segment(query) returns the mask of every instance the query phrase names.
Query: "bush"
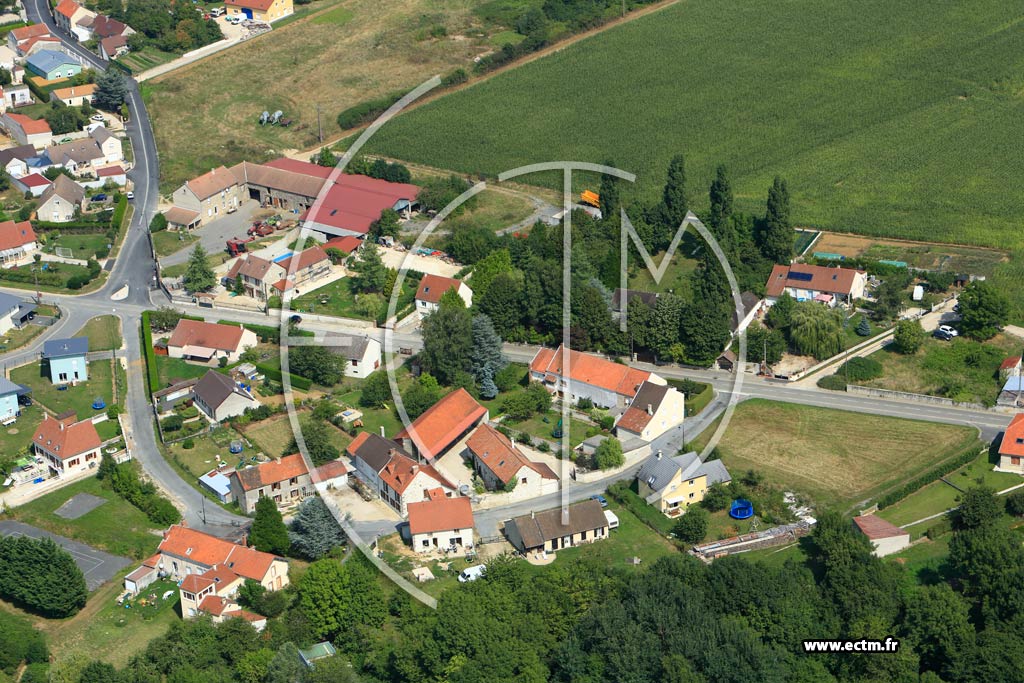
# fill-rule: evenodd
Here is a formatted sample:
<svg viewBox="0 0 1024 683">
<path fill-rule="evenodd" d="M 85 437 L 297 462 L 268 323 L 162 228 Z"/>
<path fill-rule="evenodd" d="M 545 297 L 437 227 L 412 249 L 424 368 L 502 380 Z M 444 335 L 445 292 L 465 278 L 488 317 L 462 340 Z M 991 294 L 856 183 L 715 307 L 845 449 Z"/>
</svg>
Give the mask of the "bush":
<svg viewBox="0 0 1024 683">
<path fill-rule="evenodd" d="M 194 448 L 195 444 L 193 439 L 191 437 L 184 439 L 181 443 L 181 447 L 186 450 L 190 450 Z"/>
<path fill-rule="evenodd" d="M 388 96 L 360 103 L 342 111 L 337 118 L 338 125 L 343 130 L 357 127 L 371 121 L 379 116 L 402 97 L 405 93 L 397 93 Z"/>
<path fill-rule="evenodd" d="M 700 506 L 693 506 L 688 508 L 681 518 L 677 521 L 673 529 L 674 536 L 688 545 L 695 545 L 703 541 L 707 533 L 709 522 L 708 512 Z"/>
<path fill-rule="evenodd" d="M 1008 495 L 1006 499 L 1006 509 L 1009 514 L 1019 517 L 1024 517 L 1024 490 L 1018 490 Z"/>
<path fill-rule="evenodd" d="M 181 430 L 183 426 L 183 419 L 180 415 L 171 415 L 161 420 L 160 425 L 163 432 L 173 432 Z"/>
<path fill-rule="evenodd" d="M 602 431 L 609 431 L 613 428 L 615 420 L 614 416 L 608 415 L 602 415 L 598 420 L 598 424 Z"/>
<path fill-rule="evenodd" d="M 908 355 L 916 353 L 920 349 L 924 342 L 926 334 L 918 320 L 901 320 L 896 325 L 894 332 L 892 346 L 899 353 Z"/>
<path fill-rule="evenodd" d="M 701 503 L 702 507 L 712 512 L 724 510 L 730 504 L 730 494 L 721 483 L 717 483 L 708 488 Z"/>
<path fill-rule="evenodd" d="M 65 286 L 71 290 L 80 290 L 91 281 L 88 275 L 82 274 L 76 274 L 67 279 Z"/>
<path fill-rule="evenodd" d="M 951 531 L 952 529 L 952 521 L 946 516 L 944 516 L 935 524 L 929 527 L 925 532 L 925 536 L 931 540 L 933 540 Z"/>
<path fill-rule="evenodd" d="M 849 360 L 841 365 L 837 375 L 841 374 L 850 382 L 865 381 L 881 377 L 883 373 L 883 367 L 880 362 L 871 358 L 863 357 L 857 357 Z"/>
<path fill-rule="evenodd" d="M 846 391 L 847 383 L 845 378 L 837 374 L 820 377 L 816 383 L 819 388 L 837 391 Z"/>
<path fill-rule="evenodd" d="M 112 404 L 114 405 L 109 406 L 106 412 L 107 418 L 111 420 L 115 420 L 118 418 L 120 411 L 120 407 L 116 404 Z"/>
<path fill-rule="evenodd" d="M 468 73 L 463 68 L 458 68 L 441 77 L 441 85 L 444 87 L 450 87 L 464 83 L 468 81 L 469 77 Z"/>
<path fill-rule="evenodd" d="M 577 400 L 576 408 L 581 411 L 588 411 L 594 407 L 593 401 L 589 397 L 584 397 Z"/>
</svg>

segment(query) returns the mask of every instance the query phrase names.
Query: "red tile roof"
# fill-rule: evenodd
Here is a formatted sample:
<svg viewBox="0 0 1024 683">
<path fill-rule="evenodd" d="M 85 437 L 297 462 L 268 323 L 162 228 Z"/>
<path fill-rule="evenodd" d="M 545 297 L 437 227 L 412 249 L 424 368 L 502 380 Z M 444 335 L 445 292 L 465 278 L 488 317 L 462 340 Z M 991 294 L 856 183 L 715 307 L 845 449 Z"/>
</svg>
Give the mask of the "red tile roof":
<svg viewBox="0 0 1024 683">
<path fill-rule="evenodd" d="M 324 481 L 334 479 L 349 473 L 350 469 L 345 463 L 340 460 L 333 460 L 322 465 L 316 468 L 315 472 L 317 476 L 317 481 Z"/>
<path fill-rule="evenodd" d="M 363 244 L 363 240 L 354 236 L 343 236 L 334 238 L 327 241 L 323 246 L 324 250 L 332 248 L 340 250 L 347 254 L 354 252 Z"/>
<path fill-rule="evenodd" d="M 237 604 L 213 593 L 205 597 L 198 606 L 198 610 L 205 612 L 213 616 L 222 616 L 226 611 L 237 609 Z M 182 589 L 187 590 L 182 582 Z"/>
<path fill-rule="evenodd" d="M 46 121 L 41 119 L 32 119 L 22 114 L 8 113 L 7 115 L 10 120 L 20 126 L 27 135 L 46 133 L 50 133 L 51 129 Z"/>
<path fill-rule="evenodd" d="M 458 439 L 463 433 L 487 414 L 487 409 L 481 405 L 462 387 L 448 394 L 425 412 L 411 424 L 411 428 L 405 428 L 398 433 L 396 439 L 411 438 L 422 456 L 431 460 L 440 455 Z"/>
<path fill-rule="evenodd" d="M 237 478 L 242 489 L 246 491 L 257 489 L 307 474 L 308 470 L 301 454 L 292 454 L 278 459 L 236 471 Z"/>
<path fill-rule="evenodd" d="M 1021 356 L 1013 356 L 1005 359 L 1001 364 L 999 370 L 1006 370 L 1011 369 L 1015 367 L 1021 363 Z"/>
<path fill-rule="evenodd" d="M 245 578 L 262 581 L 273 563 L 278 558 L 274 555 L 236 544 L 189 528 L 182 525 L 174 525 L 168 530 L 158 548 L 158 553 L 171 555 L 211 568 L 216 565 L 222 564 L 235 573 Z"/>
<path fill-rule="evenodd" d="M 19 43 L 30 38 L 50 35 L 49 31 L 45 24 L 33 24 L 12 30 L 11 33 Z"/>
<path fill-rule="evenodd" d="M 245 330 L 240 326 L 219 324 L 185 319 L 181 319 L 169 339 L 168 346 L 183 347 L 187 345 L 204 347 L 235 352 L 238 348 Z"/>
<path fill-rule="evenodd" d="M 461 282 L 459 280 L 431 274 L 425 274 L 421 279 L 415 298 L 417 300 L 421 300 L 436 304 L 439 303 L 443 295 L 448 291 L 454 288 L 457 292 Z"/>
<path fill-rule="evenodd" d="M 204 200 L 239 183 L 236 176 L 224 166 L 220 166 L 207 173 L 186 182 L 185 184 L 200 200 Z"/>
<path fill-rule="evenodd" d="M 120 175 L 125 173 L 125 169 L 119 165 L 113 165 L 98 169 L 96 172 L 98 177 L 106 177 Z"/>
<path fill-rule="evenodd" d="M 615 426 L 638 434 L 643 431 L 657 412 L 669 390 L 667 386 L 644 382 L 628 407 Z M 652 412 L 648 413 L 647 407 L 650 406 Z"/>
<path fill-rule="evenodd" d="M 766 286 L 766 295 L 772 297 L 780 296 L 787 286 L 796 288 L 828 293 L 850 295 L 857 274 L 865 272 L 852 269 L 801 264 L 791 265 L 775 265 Z M 796 279 L 792 277 L 794 273 L 804 274 L 805 279 Z"/>
<path fill-rule="evenodd" d="M 1024 457 L 1024 413 L 1019 413 L 1014 416 L 1004 432 L 999 449 L 999 454 L 1020 457 Z"/>
<path fill-rule="evenodd" d="M 304 161 L 283 157 L 265 163 L 264 166 L 311 176 L 326 180 L 334 172 L 334 167 L 323 166 Z"/>
<path fill-rule="evenodd" d="M 294 255 L 280 262 L 281 267 L 285 269 L 286 273 L 293 273 L 306 269 L 323 262 L 329 262 L 329 259 L 324 250 L 319 246 L 315 246 L 304 250 L 297 255 Z"/>
<path fill-rule="evenodd" d="M 70 20 L 75 13 L 80 9 L 80 5 L 73 0 L 61 0 L 55 9 L 55 12 L 62 15 Z"/>
<path fill-rule="evenodd" d="M 196 574 L 190 574 L 184 578 L 180 585 L 180 589 L 191 593 L 198 593 L 214 585 L 214 581 L 210 578 Z"/>
<path fill-rule="evenodd" d="M 414 534 L 430 533 L 473 528 L 474 522 L 471 505 L 469 499 L 464 497 L 442 498 L 420 502 L 409 503 L 407 507 L 410 532 Z"/>
<path fill-rule="evenodd" d="M 557 479 L 553 471 L 545 464 L 531 461 L 505 436 L 489 425 L 481 424 L 465 443 L 470 451 L 496 475 L 498 479 L 507 485 L 523 467 L 527 467 L 540 474 L 542 478 Z"/>
<path fill-rule="evenodd" d="M 877 540 L 905 535 L 909 535 L 909 532 L 896 526 L 888 521 L 874 515 L 867 515 L 852 518 L 854 523 L 860 531 L 870 539 Z"/>
<path fill-rule="evenodd" d="M 581 382 L 632 398 L 636 393 L 642 383 L 649 380 L 651 376 L 650 372 L 639 370 L 592 355 L 570 350 L 569 361 L 572 381 Z M 529 366 L 533 373 L 548 374 L 564 378 L 562 368 L 563 346 L 555 350 L 541 348 Z"/>
<path fill-rule="evenodd" d="M 36 241 L 37 237 L 33 230 L 29 221 L 25 221 L 17 223 L 13 221 L 0 222 L 0 250 L 4 250 L 16 248 Z"/>
<path fill-rule="evenodd" d="M 454 490 L 455 486 L 430 465 L 420 464 L 405 455 L 394 453 L 386 466 L 379 473 L 380 479 L 398 493 L 403 494 L 418 474 L 424 474 L 450 490 Z"/>
<path fill-rule="evenodd" d="M 416 185 L 391 182 L 360 175 L 341 174 L 314 207 L 300 215 L 300 220 L 307 220 L 329 227 L 361 234 L 367 233 L 371 224 L 380 218 L 382 210 L 393 208 L 401 199 L 413 203 L 418 195 L 419 189 Z"/>
<path fill-rule="evenodd" d="M 76 456 L 98 449 L 101 445 L 101 440 L 91 420 L 76 422 L 77 417 L 73 414 L 61 420 L 52 417 L 44 413 L 44 419 L 37 428 L 33 438 L 33 443 L 47 452 L 52 454 L 63 461 Z"/>
<path fill-rule="evenodd" d="M 236 7 L 249 9 L 264 12 L 268 10 L 273 5 L 273 0 L 225 0 L 225 5 L 231 7 Z"/>
</svg>

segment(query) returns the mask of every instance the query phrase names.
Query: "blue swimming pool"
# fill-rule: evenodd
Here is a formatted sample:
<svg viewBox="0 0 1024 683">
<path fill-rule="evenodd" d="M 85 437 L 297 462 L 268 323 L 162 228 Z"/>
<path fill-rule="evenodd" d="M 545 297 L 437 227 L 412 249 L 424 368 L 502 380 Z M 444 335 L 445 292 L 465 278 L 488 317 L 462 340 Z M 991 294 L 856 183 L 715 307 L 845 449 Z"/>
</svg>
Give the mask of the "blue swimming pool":
<svg viewBox="0 0 1024 683">
<path fill-rule="evenodd" d="M 278 263 L 287 259 L 291 257 L 292 256 L 292 252 L 288 252 L 286 253 L 273 259 L 273 262 Z"/>
</svg>

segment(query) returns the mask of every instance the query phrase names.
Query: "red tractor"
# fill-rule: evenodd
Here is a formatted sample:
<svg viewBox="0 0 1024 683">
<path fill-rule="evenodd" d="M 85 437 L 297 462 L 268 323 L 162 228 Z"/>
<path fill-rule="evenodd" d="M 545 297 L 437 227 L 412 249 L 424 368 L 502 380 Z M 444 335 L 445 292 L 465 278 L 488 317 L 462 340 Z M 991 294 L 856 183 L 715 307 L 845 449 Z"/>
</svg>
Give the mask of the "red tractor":
<svg viewBox="0 0 1024 683">
<path fill-rule="evenodd" d="M 227 251 L 232 256 L 237 256 L 246 252 L 247 250 L 246 243 L 253 241 L 254 237 L 250 237 L 247 239 L 234 238 L 226 242 Z"/>
</svg>

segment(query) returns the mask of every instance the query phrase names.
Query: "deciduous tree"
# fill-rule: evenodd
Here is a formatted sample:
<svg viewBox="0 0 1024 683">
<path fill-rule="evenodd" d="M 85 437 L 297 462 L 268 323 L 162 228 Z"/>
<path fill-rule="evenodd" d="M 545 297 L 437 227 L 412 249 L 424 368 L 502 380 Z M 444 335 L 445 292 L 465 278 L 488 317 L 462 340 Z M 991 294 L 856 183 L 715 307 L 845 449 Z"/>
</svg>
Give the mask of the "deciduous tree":
<svg viewBox="0 0 1024 683">
<path fill-rule="evenodd" d="M 788 264 L 792 258 L 794 239 L 790 214 L 790 200 L 787 185 L 781 177 L 776 176 L 768 194 L 767 209 L 762 228 L 758 234 L 758 244 L 764 256 L 775 264 Z"/>
<path fill-rule="evenodd" d="M 452 289 L 442 296 L 438 309 L 430 314 L 423 320 L 422 327 L 423 350 L 420 355 L 424 367 L 442 384 L 450 385 L 458 372 L 467 372 L 471 370 L 471 356 L 473 343 L 472 318 L 461 297 Z"/>
<path fill-rule="evenodd" d="M 697 506 L 690 506 L 676 523 L 673 528 L 674 536 L 688 545 L 694 545 L 703 541 L 706 535 L 709 521 L 708 513 L 704 508 Z"/>
<path fill-rule="evenodd" d="M 688 210 L 688 205 L 686 185 L 685 157 L 681 154 L 676 154 L 670 161 L 667 171 L 666 183 L 663 189 L 662 201 L 664 209 L 664 216 L 667 221 L 669 230 L 674 232 L 685 218 Z"/>
<path fill-rule="evenodd" d="M 961 320 L 959 324 L 960 329 L 965 335 L 978 340 L 986 340 L 994 336 L 1005 322 L 1009 314 L 1009 301 L 1003 293 L 988 281 L 976 281 L 968 284 L 964 289 L 959 298 Z"/>
<path fill-rule="evenodd" d="M 841 313 L 835 310 L 814 302 L 799 302 L 793 307 L 789 337 L 790 341 L 798 353 L 813 356 L 818 359 L 828 358 L 842 351 L 844 344 L 843 322 Z"/>
<path fill-rule="evenodd" d="M 900 353 L 909 355 L 915 353 L 920 349 L 924 342 L 926 334 L 918 320 L 900 320 L 895 327 L 893 341 L 893 348 Z"/>
</svg>

